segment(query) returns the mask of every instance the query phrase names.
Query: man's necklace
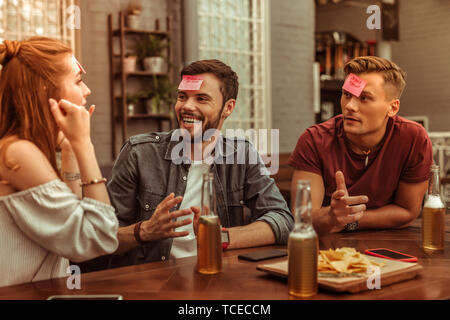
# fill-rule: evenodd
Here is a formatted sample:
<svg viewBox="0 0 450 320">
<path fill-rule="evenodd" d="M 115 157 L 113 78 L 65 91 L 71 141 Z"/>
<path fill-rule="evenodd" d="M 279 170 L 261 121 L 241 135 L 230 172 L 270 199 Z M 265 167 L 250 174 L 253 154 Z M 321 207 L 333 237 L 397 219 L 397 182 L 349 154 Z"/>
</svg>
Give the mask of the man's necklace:
<svg viewBox="0 0 450 320">
<path fill-rule="evenodd" d="M 365 167 L 367 167 L 369 158 L 369 154 L 370 154 L 372 150 L 370 149 L 366 151 L 365 150 L 361 150 L 362 153 L 366 156 L 365 161 Z"/>
<path fill-rule="evenodd" d="M 358 145 L 353 142 L 349 139 L 347 139 L 347 140 L 362 152 L 365 156 L 365 167 L 367 167 L 369 160 L 369 154 L 373 153 L 371 152 L 378 148 L 380 144 L 378 144 L 372 148 L 366 149 L 365 150 Z"/>
</svg>

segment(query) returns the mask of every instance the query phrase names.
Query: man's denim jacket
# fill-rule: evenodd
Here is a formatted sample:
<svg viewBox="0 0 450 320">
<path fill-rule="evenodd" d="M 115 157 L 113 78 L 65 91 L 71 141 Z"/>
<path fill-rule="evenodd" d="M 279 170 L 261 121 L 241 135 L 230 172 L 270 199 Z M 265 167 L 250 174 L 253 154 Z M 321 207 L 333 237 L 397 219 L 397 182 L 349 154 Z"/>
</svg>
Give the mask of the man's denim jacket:
<svg viewBox="0 0 450 320">
<path fill-rule="evenodd" d="M 150 218 L 159 203 L 172 192 L 177 196 L 184 196 L 190 163 L 189 157 L 174 157 L 175 152 L 179 155 L 180 141 L 171 141 L 173 131 L 164 133 L 152 133 L 142 134 L 129 138 L 122 148 L 112 171 L 112 177 L 107 186 L 112 205 L 115 207 L 120 226 L 128 226 Z M 217 212 L 223 227 L 241 226 L 256 221 L 266 221 L 273 230 L 277 244 L 286 244 L 289 233 L 293 227 L 293 218 L 285 201 L 258 154 L 248 141 L 235 138 L 230 139 L 220 135 L 214 153 L 215 160 L 210 169 L 214 174 L 214 178 L 217 202 Z M 169 259 L 173 239 L 152 242 L 139 246 L 120 256 L 114 255 L 108 266 L 114 267 Z M 244 206 L 250 209 L 244 210 Z M 240 154 L 240 159 L 236 156 Z"/>
</svg>

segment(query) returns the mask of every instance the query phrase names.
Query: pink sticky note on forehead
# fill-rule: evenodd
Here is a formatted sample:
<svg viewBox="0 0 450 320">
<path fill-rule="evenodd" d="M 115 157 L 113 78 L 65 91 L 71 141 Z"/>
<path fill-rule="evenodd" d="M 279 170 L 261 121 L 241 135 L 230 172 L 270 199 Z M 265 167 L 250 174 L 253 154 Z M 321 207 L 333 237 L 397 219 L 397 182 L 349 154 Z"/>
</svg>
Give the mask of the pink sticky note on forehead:
<svg viewBox="0 0 450 320">
<path fill-rule="evenodd" d="M 75 57 L 76 56 L 72 56 L 74 61 L 79 68 L 82 73 L 86 74 L 86 71 L 84 69 Z"/>
<path fill-rule="evenodd" d="M 178 88 L 178 90 L 199 90 L 203 82 L 203 80 L 201 77 L 197 76 L 193 76 L 185 75 L 182 80 Z"/>
<path fill-rule="evenodd" d="M 359 97 L 365 86 L 366 86 L 367 82 L 356 75 L 352 73 L 351 72 L 345 81 L 344 84 L 342 88 L 357 97 Z"/>
</svg>

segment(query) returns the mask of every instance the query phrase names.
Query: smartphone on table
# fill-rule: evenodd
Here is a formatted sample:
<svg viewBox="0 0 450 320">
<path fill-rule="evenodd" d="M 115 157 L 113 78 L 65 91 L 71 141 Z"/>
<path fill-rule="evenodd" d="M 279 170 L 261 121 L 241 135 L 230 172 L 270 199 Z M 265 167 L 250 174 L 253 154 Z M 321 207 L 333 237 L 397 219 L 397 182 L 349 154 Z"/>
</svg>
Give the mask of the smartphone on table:
<svg viewBox="0 0 450 320">
<path fill-rule="evenodd" d="M 401 261 L 406 262 L 416 262 L 418 261 L 417 257 L 403 253 L 389 249 L 385 248 L 378 248 L 376 249 L 369 249 L 365 250 L 365 254 L 383 258 Z"/>
<path fill-rule="evenodd" d="M 276 249 L 270 249 L 268 250 L 264 250 L 247 253 L 238 255 L 238 258 L 241 259 L 252 261 L 259 261 L 269 259 L 282 257 L 287 256 L 287 252 L 286 250 Z"/>
</svg>

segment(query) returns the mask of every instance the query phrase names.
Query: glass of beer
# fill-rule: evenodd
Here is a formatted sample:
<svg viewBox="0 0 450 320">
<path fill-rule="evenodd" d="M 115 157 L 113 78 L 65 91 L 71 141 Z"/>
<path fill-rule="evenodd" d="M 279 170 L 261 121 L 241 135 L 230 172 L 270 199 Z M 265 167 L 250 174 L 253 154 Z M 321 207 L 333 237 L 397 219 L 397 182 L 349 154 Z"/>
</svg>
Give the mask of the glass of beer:
<svg viewBox="0 0 450 320">
<path fill-rule="evenodd" d="M 205 173 L 203 176 L 201 208 L 201 215 L 199 221 L 197 240 L 197 271 L 202 274 L 216 274 L 222 271 L 222 254 L 221 231 L 221 224 L 219 218 L 216 213 L 216 198 L 214 184 L 214 178 L 213 173 Z"/>
<path fill-rule="evenodd" d="M 445 237 L 445 207 L 441 199 L 440 194 L 439 166 L 433 164 L 430 169 L 430 175 L 427 198 L 426 197 L 422 212 L 422 246 L 427 251 L 436 251 L 444 249 Z"/>
<path fill-rule="evenodd" d="M 295 206 L 295 223 L 293 231 L 290 233 L 288 241 L 288 282 L 289 294 L 300 297 L 307 297 L 315 295 L 318 290 L 318 237 L 313 227 L 311 213 L 311 206 L 310 185 L 309 181 L 299 180 L 297 186 Z"/>
</svg>

